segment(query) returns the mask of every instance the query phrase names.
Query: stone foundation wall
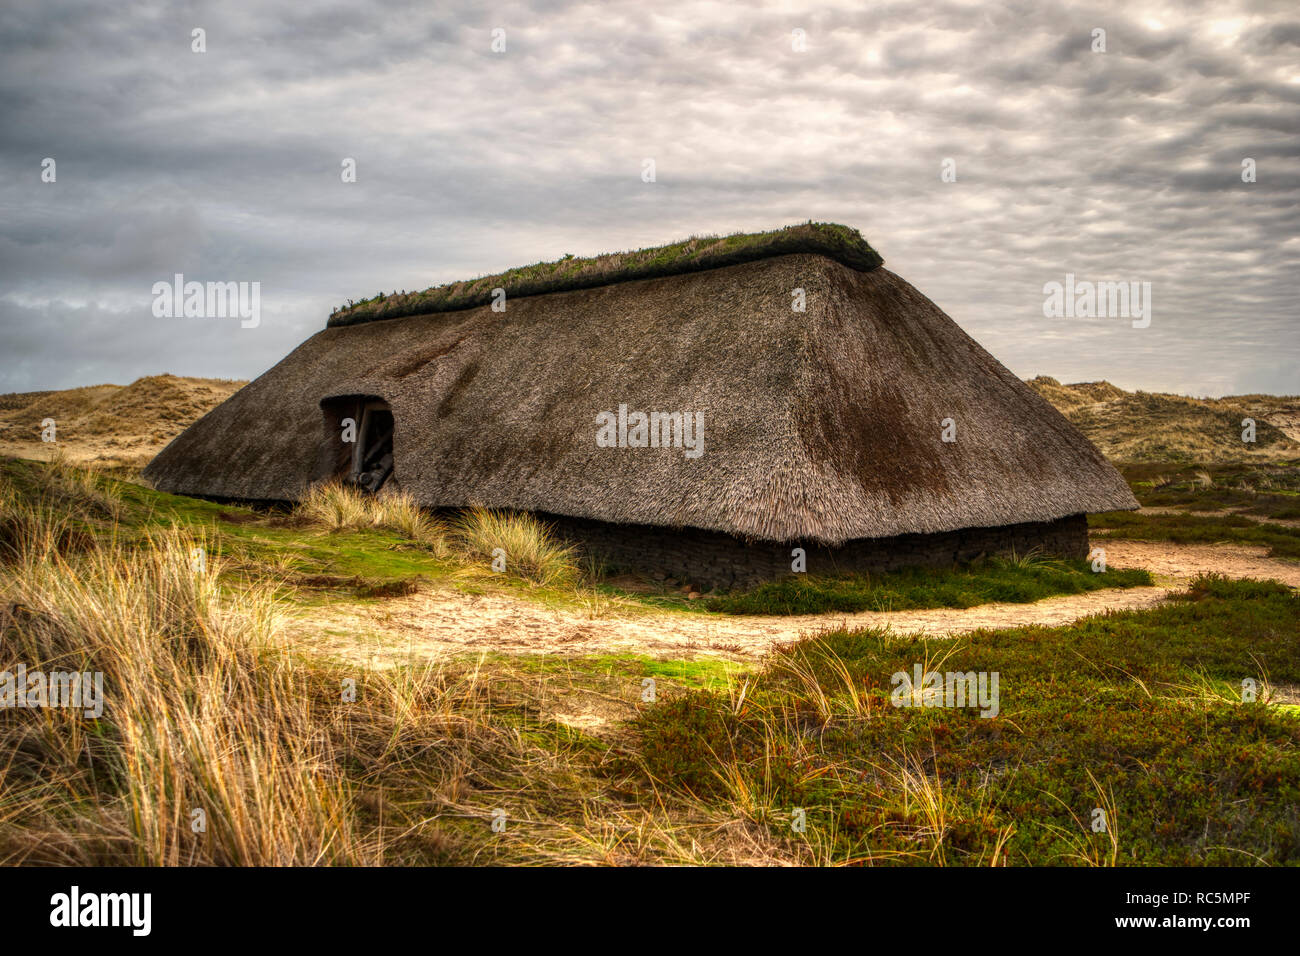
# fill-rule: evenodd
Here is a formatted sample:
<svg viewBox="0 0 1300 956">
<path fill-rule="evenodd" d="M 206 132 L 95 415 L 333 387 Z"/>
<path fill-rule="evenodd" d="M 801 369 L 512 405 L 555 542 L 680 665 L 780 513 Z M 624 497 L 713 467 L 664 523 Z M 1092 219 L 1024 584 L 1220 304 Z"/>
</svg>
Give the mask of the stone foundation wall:
<svg viewBox="0 0 1300 956">
<path fill-rule="evenodd" d="M 792 543 L 748 542 L 723 533 L 702 530 L 613 524 L 561 516 L 541 515 L 560 536 L 605 561 L 610 570 L 630 570 L 683 581 L 703 590 L 742 588 L 791 574 L 792 549 L 803 546 L 807 555 L 807 573 L 818 574 L 859 571 L 876 572 L 915 566 L 946 566 L 988 555 L 1025 554 L 1035 549 L 1047 555 L 1080 558 L 1088 554 L 1088 529 L 1085 515 L 1075 515 L 1050 522 L 967 529 L 939 534 L 913 534 L 881 539 L 856 539 L 836 548 Z"/>
</svg>

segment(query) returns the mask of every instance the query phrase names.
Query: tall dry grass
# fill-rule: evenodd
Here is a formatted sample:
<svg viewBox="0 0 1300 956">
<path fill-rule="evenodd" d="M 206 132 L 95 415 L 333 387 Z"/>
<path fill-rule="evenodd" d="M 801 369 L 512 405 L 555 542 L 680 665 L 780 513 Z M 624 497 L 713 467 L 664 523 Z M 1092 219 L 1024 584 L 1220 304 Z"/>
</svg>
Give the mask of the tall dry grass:
<svg viewBox="0 0 1300 956">
<path fill-rule="evenodd" d="M 245 574 L 223 577 L 223 562 L 210 541 L 177 528 L 150 532 L 93 526 L 0 474 L 0 671 L 84 671 L 103 674 L 103 716 L 54 707 L 0 710 L 0 863 L 99 865 L 269 865 L 423 863 L 777 863 L 808 860 L 807 853 L 752 827 L 749 817 L 704 806 L 631 805 L 601 772 L 605 749 L 544 715 L 587 693 L 582 678 L 538 677 L 498 665 L 430 664 L 377 671 L 293 655 L 278 643 L 279 608 L 272 580 L 248 585 Z M 478 548 L 503 546 L 545 561 L 545 528 L 498 518 L 476 524 Z M 505 832 L 491 830 L 491 815 L 499 807 L 509 815 Z M 356 680 L 356 700 L 342 700 L 342 678 Z"/>
<path fill-rule="evenodd" d="M 117 521 L 123 514 L 123 501 L 108 479 L 93 468 L 74 465 L 62 449 L 57 449 L 49 458 L 34 469 L 38 494 L 41 500 L 76 517 Z"/>
<path fill-rule="evenodd" d="M 331 531 L 362 530 L 376 528 L 391 530 L 417 543 L 428 546 L 441 554 L 447 550 L 447 527 L 422 508 L 409 493 L 388 491 L 373 495 L 341 482 L 332 481 L 317 484 L 310 488 L 295 509 L 295 514 L 306 521 Z"/>
<path fill-rule="evenodd" d="M 9 530 L 0 583 L 0 671 L 70 671 L 102 674 L 104 705 L 98 720 L 78 706 L 0 709 L 0 863 L 83 865 L 339 865 L 481 861 L 576 863 L 661 859 L 702 862 L 734 851 L 680 842 L 675 826 L 660 810 L 631 808 L 603 793 L 583 744 L 564 733 L 549 740 L 535 717 L 523 725 L 518 716 L 538 707 L 516 678 L 472 667 L 425 666 L 376 671 L 291 656 L 277 641 L 279 610 L 273 582 L 222 586 L 223 561 L 203 538 L 174 527 L 138 538 L 110 533 L 66 541 L 67 517 L 51 507 L 38 507 L 0 481 L 0 516 Z M 508 833 L 491 831 L 491 812 L 499 806 L 509 813 Z M 355 700 L 343 700 L 342 678 L 356 681 Z"/>
<path fill-rule="evenodd" d="M 330 531 L 359 530 L 374 527 L 373 516 L 368 505 L 368 497 L 358 490 L 338 482 L 322 482 L 310 487 L 296 506 L 294 513 L 304 520 Z"/>
<path fill-rule="evenodd" d="M 450 524 L 432 516 L 407 492 L 369 494 L 347 484 L 331 481 L 312 486 L 294 511 L 303 520 L 332 532 L 381 528 L 396 532 L 413 541 L 432 548 L 439 557 L 455 557 L 479 569 L 504 561 L 505 573 L 541 586 L 572 587 L 585 577 L 576 548 L 558 541 L 546 524 L 531 514 L 472 507 L 458 515 Z M 591 575 L 599 574 L 597 564 L 591 564 Z"/>
<path fill-rule="evenodd" d="M 72 554 L 62 546 L 60 527 L 33 509 L 11 550 L 0 616 L 0 671 L 76 671 L 103 674 L 103 717 L 87 716 L 83 708 L 47 707 L 9 710 L 0 729 L 0 861 L 90 865 L 373 863 L 377 850 L 358 833 L 351 814 L 349 786 L 337 773 L 327 722 L 316 714 L 300 673 L 272 647 L 276 601 L 265 586 L 226 594 L 216 585 L 221 563 L 203 553 L 204 541 L 176 528 L 151 535 L 139 546 L 94 541 Z"/>
<path fill-rule="evenodd" d="M 37 487 L 31 491 L 19 488 L 6 473 L 0 472 L 0 571 L 34 549 L 68 552 L 87 548 L 93 539 L 84 526 L 88 513 L 77 501 L 71 499 L 51 475 L 49 465 L 41 465 L 37 477 Z"/>
<path fill-rule="evenodd" d="M 558 542 L 547 525 L 532 514 L 495 510 L 478 507 L 466 510 L 454 521 L 453 528 L 460 548 L 469 558 L 487 562 L 500 559 L 505 561 L 505 572 L 545 586 L 570 586 L 578 582 L 582 574 L 576 549 L 572 546 Z"/>
</svg>

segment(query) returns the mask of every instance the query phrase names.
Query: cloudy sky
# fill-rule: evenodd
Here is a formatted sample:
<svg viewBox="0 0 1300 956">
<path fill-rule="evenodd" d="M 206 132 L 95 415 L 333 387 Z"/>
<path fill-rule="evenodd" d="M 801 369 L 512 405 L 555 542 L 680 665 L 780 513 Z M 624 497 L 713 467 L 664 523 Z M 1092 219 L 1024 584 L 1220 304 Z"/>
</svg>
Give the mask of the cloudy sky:
<svg viewBox="0 0 1300 956">
<path fill-rule="evenodd" d="M 894 270 L 922 290 L 1014 372 L 1202 395 L 1300 390 L 1300 6 L 1287 2 L 923 3 L 538 2 L 493 4 L 340 2 L 107 3 L 7 0 L 0 20 L 0 391 L 71 387 L 159 373 L 247 378 L 261 373 L 324 323 L 332 306 L 382 290 L 421 288 L 533 261 L 650 245 L 698 234 L 763 229 L 813 218 L 857 226 Z M 1151 282 L 1152 324 L 1139 330 L 1122 318 L 1045 318 L 1043 286 L 1071 272 L 1081 279 Z M 261 326 L 245 329 L 236 318 L 154 318 L 152 285 L 179 272 L 191 280 L 261 282 Z M 356 159 L 357 182 L 342 183 L 341 162 Z M 643 159 L 655 160 L 656 182 L 642 182 Z M 1242 182 L 1244 159 L 1255 160 L 1256 182 Z M 44 159 L 55 159 L 55 182 L 42 182 Z M 206 52 L 192 51 L 194 29 L 205 30 Z M 504 29 L 505 52 L 493 52 L 493 28 Z M 1093 52 L 1095 30 L 1105 30 L 1105 52 Z M 950 158 L 957 181 L 941 180 Z"/>
</svg>

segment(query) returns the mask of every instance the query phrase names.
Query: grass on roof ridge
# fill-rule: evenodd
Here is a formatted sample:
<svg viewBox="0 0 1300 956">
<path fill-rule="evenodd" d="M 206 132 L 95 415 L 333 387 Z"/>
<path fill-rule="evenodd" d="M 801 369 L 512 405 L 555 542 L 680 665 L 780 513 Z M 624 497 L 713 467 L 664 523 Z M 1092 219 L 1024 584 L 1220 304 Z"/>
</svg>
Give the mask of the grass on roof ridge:
<svg viewBox="0 0 1300 956">
<path fill-rule="evenodd" d="M 508 298 L 576 290 L 628 281 L 678 275 L 796 253 L 820 254 L 864 273 L 879 267 L 884 261 L 856 229 L 837 224 L 808 222 L 760 233 L 738 233 L 726 236 L 699 236 L 667 245 L 581 258 L 569 255 L 554 261 L 513 268 L 499 274 L 449 283 L 420 292 L 383 294 L 335 309 L 327 324 L 331 327 L 355 325 L 379 320 L 473 308 L 491 303 L 494 289 L 503 288 Z"/>
</svg>

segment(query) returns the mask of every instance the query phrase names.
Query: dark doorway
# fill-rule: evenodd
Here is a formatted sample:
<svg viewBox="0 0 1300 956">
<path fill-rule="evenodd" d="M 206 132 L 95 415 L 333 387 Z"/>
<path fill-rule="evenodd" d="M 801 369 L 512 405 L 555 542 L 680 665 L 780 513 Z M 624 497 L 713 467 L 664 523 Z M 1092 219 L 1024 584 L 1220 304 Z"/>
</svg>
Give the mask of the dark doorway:
<svg viewBox="0 0 1300 956">
<path fill-rule="evenodd" d="M 390 406 L 381 399 L 370 396 L 348 396 L 321 401 L 325 419 L 326 441 L 322 456 L 322 476 L 331 476 L 372 493 L 377 492 L 392 479 L 394 470 L 393 445 L 395 422 Z"/>
</svg>

